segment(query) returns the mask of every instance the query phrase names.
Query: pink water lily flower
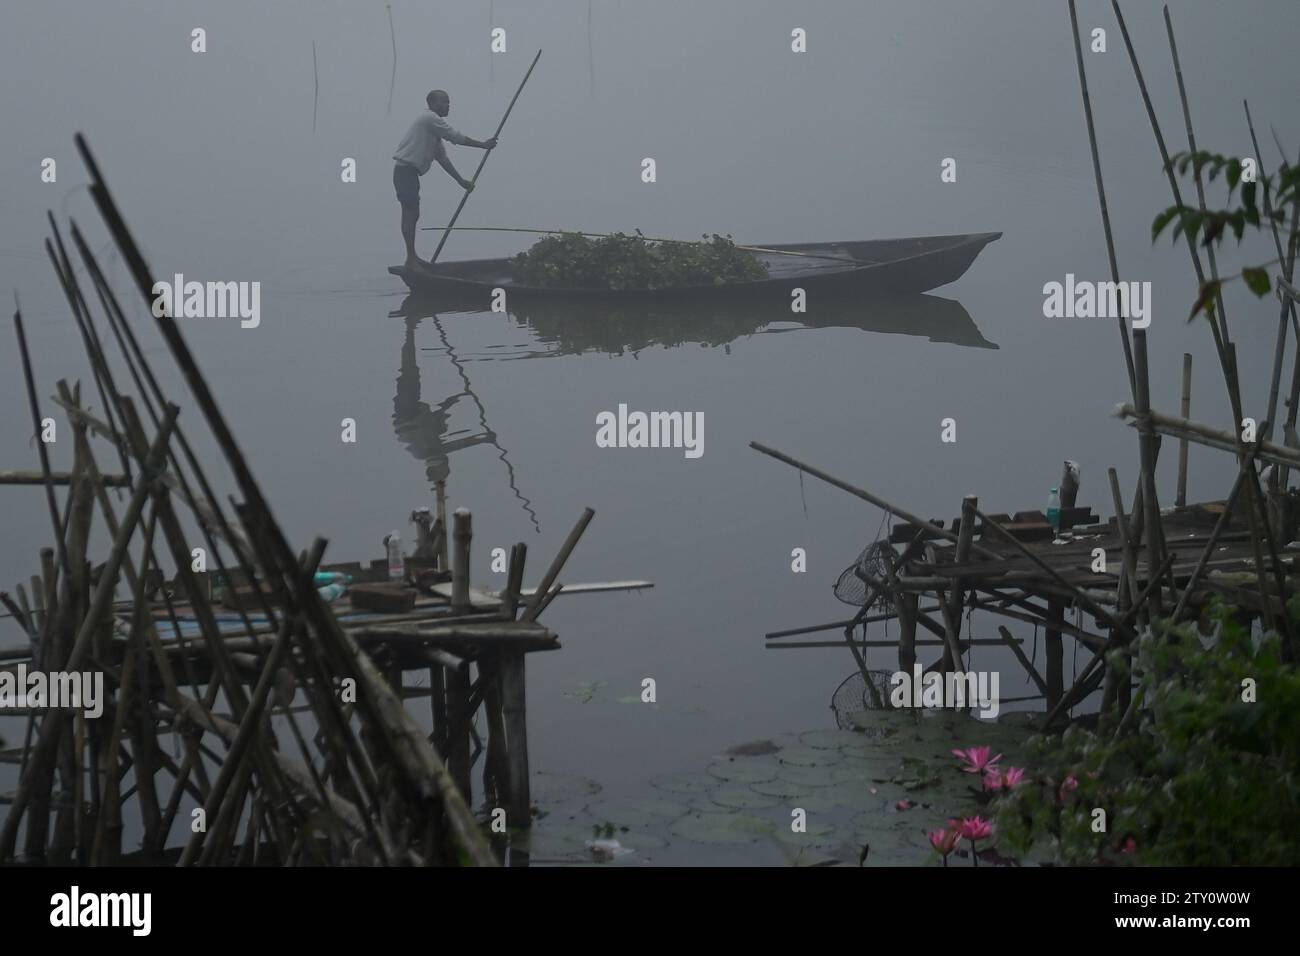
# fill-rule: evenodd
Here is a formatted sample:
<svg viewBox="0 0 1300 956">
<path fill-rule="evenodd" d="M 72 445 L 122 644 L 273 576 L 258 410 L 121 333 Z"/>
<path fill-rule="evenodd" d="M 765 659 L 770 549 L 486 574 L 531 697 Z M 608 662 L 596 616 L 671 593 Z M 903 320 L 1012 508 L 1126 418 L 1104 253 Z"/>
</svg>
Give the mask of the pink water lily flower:
<svg viewBox="0 0 1300 956">
<path fill-rule="evenodd" d="M 1136 843 L 1133 837 L 1129 837 L 1125 843 L 1121 846 L 1121 853 L 1128 854 L 1134 853 L 1136 849 Z"/>
<path fill-rule="evenodd" d="M 962 819 L 959 823 L 961 836 L 973 842 L 991 837 L 993 833 L 993 827 L 992 822 L 978 816 Z"/>
<path fill-rule="evenodd" d="M 1003 789 L 1012 789 L 1024 781 L 1025 772 L 1023 768 L 1013 768 L 1008 769 L 1005 773 L 999 772 L 996 768 L 988 772 L 984 778 L 984 789 L 996 791 Z"/>
<path fill-rule="evenodd" d="M 1068 774 L 1059 789 L 1060 797 L 1064 801 L 1066 793 L 1076 790 L 1079 785 L 1077 778 L 1074 774 Z"/>
<path fill-rule="evenodd" d="M 939 829 L 929 832 L 928 836 L 931 844 L 935 851 L 941 854 L 944 866 L 947 867 L 947 859 L 961 839 L 961 835 L 957 829 Z"/>
<path fill-rule="evenodd" d="M 986 746 L 982 747 L 972 747 L 965 750 L 955 749 L 951 751 L 957 757 L 965 761 L 966 765 L 963 770 L 968 773 L 983 773 L 989 770 L 995 770 L 997 762 L 1003 755 L 990 756 L 993 748 Z"/>
<path fill-rule="evenodd" d="M 899 800 L 896 804 L 896 810 L 901 811 L 905 811 L 911 809 L 915 804 L 910 799 L 906 799 Z"/>
</svg>

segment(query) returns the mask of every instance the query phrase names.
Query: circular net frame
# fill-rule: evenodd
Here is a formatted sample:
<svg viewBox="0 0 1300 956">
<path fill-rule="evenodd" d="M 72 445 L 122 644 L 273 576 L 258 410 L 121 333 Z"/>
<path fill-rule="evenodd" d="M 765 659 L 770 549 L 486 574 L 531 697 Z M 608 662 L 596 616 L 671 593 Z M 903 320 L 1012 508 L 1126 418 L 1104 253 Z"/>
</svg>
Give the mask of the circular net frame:
<svg viewBox="0 0 1300 956">
<path fill-rule="evenodd" d="M 854 572 L 859 569 L 874 578 L 885 579 L 888 575 L 888 570 L 899 556 L 897 550 L 887 541 L 878 540 L 867 546 L 853 563 L 841 573 L 834 586 L 835 597 L 847 604 L 859 607 L 866 606 L 868 585 Z M 877 595 L 873 603 L 882 613 L 891 613 L 893 609 L 892 595 L 887 591 Z"/>
<path fill-rule="evenodd" d="M 832 695 L 831 707 L 835 714 L 837 726 L 841 729 L 854 731 L 861 729 L 852 721 L 851 714 L 876 708 L 861 672 L 855 671 L 840 683 Z M 891 673 L 883 670 L 869 670 L 868 672 L 886 709 L 888 709 Z"/>
</svg>

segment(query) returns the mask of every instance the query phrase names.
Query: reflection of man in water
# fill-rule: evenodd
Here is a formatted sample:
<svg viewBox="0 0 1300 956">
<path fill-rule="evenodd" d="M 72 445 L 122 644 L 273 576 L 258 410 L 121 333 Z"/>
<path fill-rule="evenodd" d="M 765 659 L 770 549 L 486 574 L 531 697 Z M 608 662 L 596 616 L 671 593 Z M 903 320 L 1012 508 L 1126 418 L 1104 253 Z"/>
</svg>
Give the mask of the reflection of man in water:
<svg viewBox="0 0 1300 956">
<path fill-rule="evenodd" d="M 394 403 L 394 426 L 397 437 L 415 457 L 424 461 L 431 486 L 448 478 L 450 453 L 480 444 L 491 444 L 494 437 L 490 432 L 474 434 L 466 429 L 452 430 L 450 419 L 453 408 L 468 392 L 462 391 L 445 399 L 434 408 L 420 400 L 420 372 L 417 360 L 414 333 L 421 319 L 407 316 L 405 337 L 401 352 L 401 361 Z"/>
</svg>

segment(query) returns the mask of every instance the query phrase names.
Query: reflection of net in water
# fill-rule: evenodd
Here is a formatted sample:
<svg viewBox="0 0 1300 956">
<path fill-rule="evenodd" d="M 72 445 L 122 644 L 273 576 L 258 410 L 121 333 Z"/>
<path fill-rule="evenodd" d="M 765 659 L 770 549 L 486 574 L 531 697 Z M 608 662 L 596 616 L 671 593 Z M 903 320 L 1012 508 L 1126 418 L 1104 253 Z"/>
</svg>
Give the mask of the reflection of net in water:
<svg viewBox="0 0 1300 956">
<path fill-rule="evenodd" d="M 852 714 L 874 709 L 871 696 L 861 672 L 855 671 L 841 682 L 832 695 L 831 707 L 835 714 L 837 725 L 840 729 L 851 730 L 861 729 L 852 720 Z M 880 670 L 870 670 L 869 673 L 881 700 L 888 710 L 891 672 Z"/>
<path fill-rule="evenodd" d="M 854 572 L 860 569 L 864 574 L 882 581 L 888 577 L 888 569 L 898 559 L 898 552 L 886 541 L 877 540 L 863 550 L 853 564 L 844 570 L 838 578 L 834 587 L 834 595 L 844 603 L 863 608 L 867 600 L 868 584 Z M 876 595 L 873 605 L 886 614 L 893 611 L 892 597 L 885 592 Z"/>
</svg>

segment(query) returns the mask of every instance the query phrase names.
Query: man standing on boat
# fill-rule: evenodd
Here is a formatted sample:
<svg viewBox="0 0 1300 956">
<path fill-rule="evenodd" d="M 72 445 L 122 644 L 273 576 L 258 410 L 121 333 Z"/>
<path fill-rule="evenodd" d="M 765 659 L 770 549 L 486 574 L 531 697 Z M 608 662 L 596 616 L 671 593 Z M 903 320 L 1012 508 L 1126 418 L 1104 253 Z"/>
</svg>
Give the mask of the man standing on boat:
<svg viewBox="0 0 1300 956">
<path fill-rule="evenodd" d="M 464 135 L 444 120 L 449 113 L 450 97 L 444 90 L 433 90 L 426 97 L 429 112 L 423 113 L 414 121 L 393 155 L 395 163 L 393 179 L 397 197 L 402 208 L 401 231 L 406 247 L 406 268 L 424 265 L 415 252 L 415 235 L 419 214 L 419 177 L 425 174 L 435 160 L 467 191 L 473 190 L 473 184 L 461 176 L 448 158 L 443 141 L 490 150 L 497 145 L 496 137 L 481 142 Z"/>
</svg>

